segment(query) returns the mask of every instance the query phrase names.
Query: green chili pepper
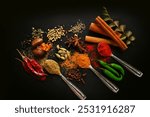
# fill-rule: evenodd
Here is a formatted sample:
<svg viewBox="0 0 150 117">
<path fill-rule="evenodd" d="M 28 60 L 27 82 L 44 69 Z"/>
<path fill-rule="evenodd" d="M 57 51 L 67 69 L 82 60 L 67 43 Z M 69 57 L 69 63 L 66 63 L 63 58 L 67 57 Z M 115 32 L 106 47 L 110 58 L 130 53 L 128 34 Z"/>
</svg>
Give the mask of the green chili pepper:
<svg viewBox="0 0 150 117">
<path fill-rule="evenodd" d="M 100 64 L 101 66 L 102 64 L 102 67 L 106 68 L 108 70 L 113 73 L 117 76 L 119 76 L 119 74 L 116 70 L 111 67 L 110 66 L 110 65 L 105 62 L 104 62 L 100 60 L 98 60 Z"/>
<path fill-rule="evenodd" d="M 121 81 L 123 77 L 123 75 L 122 74 L 118 76 L 118 77 L 108 70 L 106 69 L 102 69 L 104 74 L 110 78 L 111 78 L 117 81 Z"/>
<path fill-rule="evenodd" d="M 125 72 L 123 68 L 119 65 L 114 63 L 111 63 L 110 66 L 117 70 L 124 76 Z"/>
</svg>

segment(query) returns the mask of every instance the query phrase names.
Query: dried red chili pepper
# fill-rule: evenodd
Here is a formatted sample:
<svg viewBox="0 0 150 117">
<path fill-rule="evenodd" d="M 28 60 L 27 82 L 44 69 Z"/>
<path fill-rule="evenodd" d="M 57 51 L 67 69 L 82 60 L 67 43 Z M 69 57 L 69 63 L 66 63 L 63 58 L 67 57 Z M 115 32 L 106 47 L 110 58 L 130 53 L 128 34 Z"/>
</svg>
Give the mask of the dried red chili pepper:
<svg viewBox="0 0 150 117">
<path fill-rule="evenodd" d="M 37 60 L 31 59 L 29 58 L 24 55 L 17 49 L 17 50 L 21 56 L 23 60 L 24 61 L 19 60 L 21 61 L 23 66 L 25 70 L 26 71 L 30 74 L 32 74 L 32 75 L 40 77 L 41 81 L 42 80 L 46 79 L 47 74 L 45 74 L 42 68 L 39 64 L 39 63 L 35 61 Z"/>
<path fill-rule="evenodd" d="M 42 67 L 37 61 L 33 59 L 29 59 L 30 62 L 33 68 L 38 72 L 44 72 Z"/>
</svg>

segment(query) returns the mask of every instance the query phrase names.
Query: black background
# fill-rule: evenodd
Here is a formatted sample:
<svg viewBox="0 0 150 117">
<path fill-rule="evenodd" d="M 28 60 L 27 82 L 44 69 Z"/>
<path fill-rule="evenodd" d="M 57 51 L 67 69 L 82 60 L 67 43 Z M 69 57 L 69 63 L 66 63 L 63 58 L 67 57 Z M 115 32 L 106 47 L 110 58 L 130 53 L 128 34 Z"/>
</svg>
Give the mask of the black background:
<svg viewBox="0 0 150 117">
<path fill-rule="evenodd" d="M 149 92 L 149 86 L 150 81 L 149 72 L 149 42 L 150 44 L 149 37 L 149 14 L 148 12 L 149 8 L 146 0 L 139 1 L 135 0 L 96 0 L 86 1 L 76 0 L 68 1 L 64 0 L 60 1 L 40 1 L 19 1 L 21 2 L 13 1 L 6 1 L 1 3 L 0 12 L 0 30 L 1 38 L 0 36 L 1 46 L 1 65 L 0 88 L 0 99 L 62 99 L 78 99 L 63 82 L 60 78 L 56 76 L 48 79 L 44 82 L 40 82 L 26 74 L 19 63 L 15 59 L 18 55 L 15 49 L 20 47 L 20 42 L 28 37 L 26 36 L 31 33 L 31 27 L 34 26 L 46 30 L 47 28 L 65 24 L 67 25 L 75 23 L 79 18 L 88 26 L 90 22 L 94 21 L 95 17 L 100 14 L 102 6 L 106 6 L 114 18 L 119 19 L 122 23 L 126 24 L 129 29 L 131 29 L 136 37 L 136 40 L 134 44 L 132 44 L 126 52 L 119 54 L 119 51 L 116 55 L 134 66 L 144 72 L 143 78 L 139 78 L 128 72 L 126 72 L 125 79 L 121 82 L 113 82 L 121 89 L 116 95 L 112 92 L 88 69 L 88 77 L 85 85 L 79 84 L 75 84 L 87 95 L 87 99 L 91 100 L 91 99 L 95 100 L 108 99 L 128 100 L 129 99 L 150 99 Z"/>
</svg>

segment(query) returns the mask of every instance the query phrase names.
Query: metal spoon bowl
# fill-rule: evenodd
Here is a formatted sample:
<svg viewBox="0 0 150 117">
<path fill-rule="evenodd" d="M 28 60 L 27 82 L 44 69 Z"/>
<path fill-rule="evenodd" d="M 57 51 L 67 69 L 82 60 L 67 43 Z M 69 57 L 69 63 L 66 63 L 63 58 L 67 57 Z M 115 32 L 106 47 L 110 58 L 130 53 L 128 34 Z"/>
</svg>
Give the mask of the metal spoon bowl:
<svg viewBox="0 0 150 117">
<path fill-rule="evenodd" d="M 113 54 L 111 54 L 112 59 L 113 58 L 121 64 L 129 71 L 135 75 L 139 77 L 142 77 L 143 73 L 132 66 L 126 62 L 122 60 Z"/>
<path fill-rule="evenodd" d="M 97 71 L 90 65 L 89 68 L 90 69 L 94 72 L 103 83 L 111 90 L 115 93 L 117 93 L 119 90 L 119 88 L 114 84 L 102 75 Z"/>
</svg>

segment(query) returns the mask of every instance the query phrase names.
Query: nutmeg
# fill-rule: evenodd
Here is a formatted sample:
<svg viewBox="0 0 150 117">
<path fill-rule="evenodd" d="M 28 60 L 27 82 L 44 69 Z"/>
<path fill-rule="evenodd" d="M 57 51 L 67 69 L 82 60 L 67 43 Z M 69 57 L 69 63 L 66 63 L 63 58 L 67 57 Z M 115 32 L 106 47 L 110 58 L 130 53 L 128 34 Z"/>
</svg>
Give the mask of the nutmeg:
<svg viewBox="0 0 150 117">
<path fill-rule="evenodd" d="M 37 57 L 43 57 L 45 55 L 45 51 L 42 50 L 42 49 L 38 47 L 32 50 L 33 54 Z"/>
<path fill-rule="evenodd" d="M 36 38 L 34 39 L 33 39 L 31 43 L 33 47 L 40 46 L 38 45 L 42 44 L 43 40 L 42 38 Z"/>
</svg>

